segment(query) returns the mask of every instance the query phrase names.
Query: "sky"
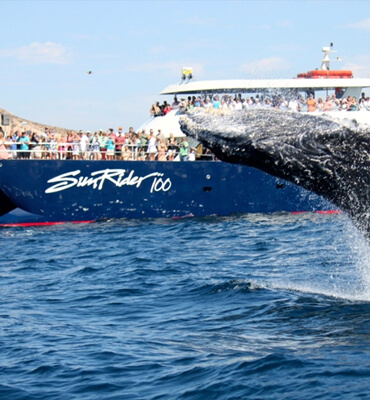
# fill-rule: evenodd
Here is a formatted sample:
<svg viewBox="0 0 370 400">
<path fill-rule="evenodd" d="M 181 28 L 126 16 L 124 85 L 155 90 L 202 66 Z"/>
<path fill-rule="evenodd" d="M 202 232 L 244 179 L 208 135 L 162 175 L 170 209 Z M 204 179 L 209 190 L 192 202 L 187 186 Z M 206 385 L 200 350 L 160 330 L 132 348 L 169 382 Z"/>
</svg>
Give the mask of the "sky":
<svg viewBox="0 0 370 400">
<path fill-rule="evenodd" d="M 154 101 L 173 100 L 158 93 L 169 85 L 180 82 L 182 66 L 192 66 L 194 80 L 225 79 L 291 78 L 299 73 L 320 67 L 323 54 L 321 48 L 332 44 L 341 60 L 331 64 L 331 69 L 352 69 L 356 77 L 370 78 L 370 1 L 322 1 L 299 0 L 283 1 L 241 0 L 237 1 L 223 0 L 152 1 L 140 0 L 0 0 L 1 19 L 0 66 L 0 107 L 20 117 L 44 124 L 66 128 L 95 131 L 100 129 L 138 127 L 151 117 L 149 111 Z"/>
</svg>

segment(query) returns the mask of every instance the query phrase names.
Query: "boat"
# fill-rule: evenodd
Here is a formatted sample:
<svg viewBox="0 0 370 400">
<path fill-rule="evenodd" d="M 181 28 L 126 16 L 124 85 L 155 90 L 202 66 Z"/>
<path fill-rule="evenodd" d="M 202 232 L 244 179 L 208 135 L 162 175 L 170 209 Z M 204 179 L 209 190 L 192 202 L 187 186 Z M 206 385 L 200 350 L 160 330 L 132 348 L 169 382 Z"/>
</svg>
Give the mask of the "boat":
<svg viewBox="0 0 370 400">
<path fill-rule="evenodd" d="M 191 143 L 197 150 L 196 161 L 157 161 L 70 159 L 0 159 L 0 227 L 48 225 L 67 223 L 87 223 L 114 219 L 171 218 L 175 219 L 192 217 L 223 216 L 245 213 L 264 213 L 285 212 L 289 213 L 312 212 L 335 213 L 340 211 L 324 199 L 295 185 L 250 167 L 221 162 L 198 148 L 196 143 Z M 363 89 L 370 87 L 370 79 L 355 79 L 351 71 L 330 71 L 330 54 L 333 50 L 331 46 L 322 48 L 325 54 L 320 70 L 315 70 L 290 79 L 195 81 L 192 68 L 183 68 L 182 82 L 166 87 L 161 95 L 210 97 L 227 95 L 241 98 L 241 94 L 253 95 L 262 100 L 277 92 L 279 99 L 283 96 L 307 96 L 323 92 L 328 95 L 332 92 L 342 98 L 349 96 L 360 99 Z M 138 129 L 155 129 L 167 133 L 172 131 L 177 138 L 183 136 L 179 124 L 179 119 L 185 113 L 181 106 L 164 115 L 154 116 Z M 350 119 L 356 118 L 362 123 L 370 123 L 370 111 L 346 112 L 341 110 L 328 112 L 333 118 Z"/>
</svg>

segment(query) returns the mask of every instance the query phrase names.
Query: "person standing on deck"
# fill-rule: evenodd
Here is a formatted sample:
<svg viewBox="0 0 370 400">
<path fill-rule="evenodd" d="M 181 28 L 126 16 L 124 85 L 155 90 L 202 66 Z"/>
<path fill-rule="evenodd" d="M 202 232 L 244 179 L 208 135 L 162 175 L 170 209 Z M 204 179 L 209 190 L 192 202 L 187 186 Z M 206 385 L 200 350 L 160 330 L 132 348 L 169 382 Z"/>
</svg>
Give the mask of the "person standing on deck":
<svg viewBox="0 0 370 400">
<path fill-rule="evenodd" d="M 154 134 L 154 132 L 151 128 L 150 133 L 148 140 L 148 146 L 147 151 L 149 158 L 150 161 L 154 161 L 157 152 L 157 148 L 156 146 L 157 140 Z"/>
<path fill-rule="evenodd" d="M 20 137 L 18 141 L 21 143 L 20 146 L 20 150 L 21 150 L 20 154 L 20 158 L 25 159 L 30 158 L 29 147 L 30 138 L 29 137 L 27 132 L 23 132 L 21 137 Z"/>
<path fill-rule="evenodd" d="M 310 94 L 309 98 L 306 103 L 308 108 L 308 112 L 312 112 L 316 111 L 317 105 L 316 101 L 313 96 L 314 95 Z"/>
<path fill-rule="evenodd" d="M 188 161 L 189 148 L 189 144 L 186 138 L 187 137 L 183 137 L 181 141 L 179 146 L 180 148 L 180 160 L 183 161 Z"/>
<path fill-rule="evenodd" d="M 80 135 L 80 143 L 81 159 L 86 159 L 89 139 L 85 132 L 81 132 Z"/>
<path fill-rule="evenodd" d="M 124 145 L 126 140 L 121 127 L 120 126 L 116 139 L 116 146 L 115 151 L 116 159 L 121 159 L 122 155 L 122 151 L 123 145 Z"/>
<path fill-rule="evenodd" d="M 101 159 L 104 160 L 106 159 L 107 144 L 108 140 L 107 135 L 106 133 L 102 133 L 101 137 L 100 138 Z"/>
<path fill-rule="evenodd" d="M 108 137 L 107 139 L 106 154 L 106 159 L 108 160 L 112 160 L 114 159 L 115 151 L 115 137 L 112 132 Z"/>
<path fill-rule="evenodd" d="M 1 128 L 0 135 L 0 159 L 7 159 L 9 158 L 9 154 L 7 148 L 5 144 L 5 136 L 3 131 Z"/>
</svg>

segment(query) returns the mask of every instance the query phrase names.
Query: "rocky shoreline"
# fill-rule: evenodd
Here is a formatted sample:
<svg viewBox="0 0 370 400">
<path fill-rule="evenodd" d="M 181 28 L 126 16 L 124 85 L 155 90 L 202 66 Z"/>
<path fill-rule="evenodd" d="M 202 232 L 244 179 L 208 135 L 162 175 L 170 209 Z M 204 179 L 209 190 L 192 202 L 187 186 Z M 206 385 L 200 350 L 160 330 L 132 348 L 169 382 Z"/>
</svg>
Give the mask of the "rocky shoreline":
<svg viewBox="0 0 370 400">
<path fill-rule="evenodd" d="M 49 129 L 53 130 L 57 133 L 65 134 L 69 132 L 71 129 L 62 128 L 46 124 L 39 123 L 19 117 L 4 109 L 0 108 L 0 114 L 2 118 L 0 118 L 0 125 L 5 133 L 9 134 L 17 130 L 21 132 L 26 131 L 35 132 L 39 133 L 44 131 L 45 127 Z M 3 116 L 9 116 L 9 125 L 3 125 Z"/>
</svg>

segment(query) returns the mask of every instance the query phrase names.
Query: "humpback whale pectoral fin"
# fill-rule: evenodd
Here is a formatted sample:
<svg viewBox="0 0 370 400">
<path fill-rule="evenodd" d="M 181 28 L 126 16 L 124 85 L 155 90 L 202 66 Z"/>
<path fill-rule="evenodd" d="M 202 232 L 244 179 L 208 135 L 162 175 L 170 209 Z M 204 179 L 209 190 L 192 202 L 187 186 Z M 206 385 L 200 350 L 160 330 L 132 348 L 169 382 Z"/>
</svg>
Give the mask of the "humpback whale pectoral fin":
<svg viewBox="0 0 370 400">
<path fill-rule="evenodd" d="M 197 138 L 221 160 L 256 167 L 270 174 L 294 183 L 323 197 L 347 213 L 359 230 L 370 240 L 370 189 L 368 194 L 367 189 L 370 185 L 370 133 L 367 127 L 352 124 L 347 126 L 331 118 L 267 108 L 252 108 L 243 110 L 229 110 L 223 113 L 210 112 L 200 109 L 189 110 L 181 124 L 181 128 L 185 134 Z"/>
</svg>

